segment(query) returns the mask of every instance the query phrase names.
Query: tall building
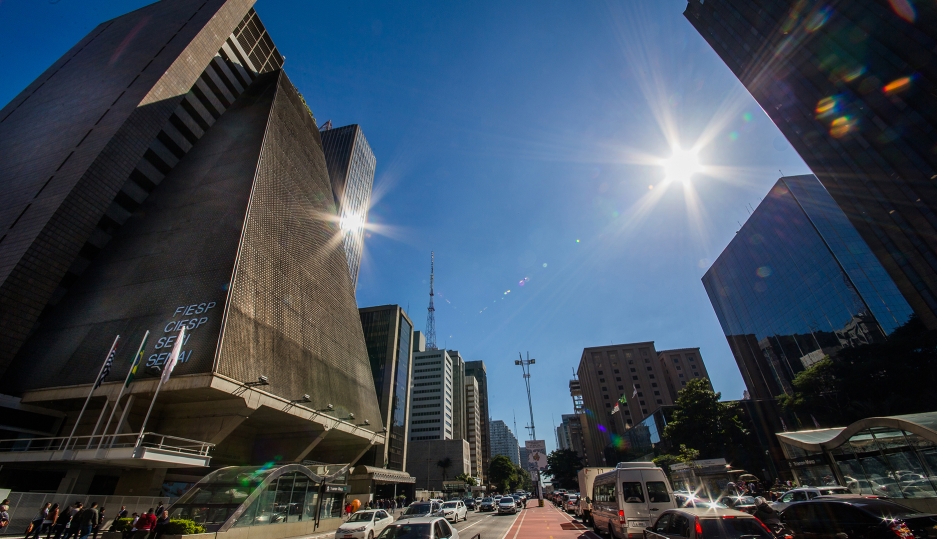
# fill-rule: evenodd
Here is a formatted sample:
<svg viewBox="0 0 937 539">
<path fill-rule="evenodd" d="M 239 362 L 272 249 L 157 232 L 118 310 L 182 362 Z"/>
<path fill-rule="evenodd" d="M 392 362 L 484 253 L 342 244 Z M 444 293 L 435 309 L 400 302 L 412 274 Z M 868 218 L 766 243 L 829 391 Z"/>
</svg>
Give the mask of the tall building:
<svg viewBox="0 0 937 539">
<path fill-rule="evenodd" d="M 932 3 L 882 0 L 776 2 L 769 0 L 690 0 L 684 15 L 745 86 L 794 147 L 842 210 L 922 321 L 931 329 L 937 328 L 937 179 L 937 114 L 933 93 L 937 78 L 933 59 L 937 33 L 937 12 Z"/>
<path fill-rule="evenodd" d="M 481 426 L 482 428 L 481 413 L 480 393 L 478 381 L 472 376 L 466 376 L 464 385 L 465 389 L 466 411 L 466 435 L 465 439 L 469 442 L 471 457 L 471 468 L 473 477 L 481 478 L 485 475 L 483 471 L 483 460 Z"/>
<path fill-rule="evenodd" d="M 595 460 L 604 454 L 604 446 L 601 441 L 593 437 L 590 430 L 583 397 L 581 384 L 578 379 L 572 379 L 569 383 L 570 394 L 573 402 L 574 415 L 578 421 L 570 421 L 570 429 L 571 439 L 574 434 L 573 429 L 578 427 L 579 439 L 580 446 L 577 449 L 586 466 L 597 466 L 605 460 Z"/>
<path fill-rule="evenodd" d="M 453 419 L 454 415 L 453 398 L 454 391 L 453 380 L 453 361 L 446 350 L 428 350 L 413 353 L 412 395 L 411 400 L 410 441 L 435 440 L 453 440 Z M 457 393 L 464 393 L 461 387 Z"/>
<path fill-rule="evenodd" d="M 0 392 L 52 412 L 60 421 L 51 436 L 92 436 L 99 416 L 112 415 L 116 421 L 96 429 L 130 441 L 126 451 L 51 452 L 41 443 L 0 456 L 4 475 L 17 468 L 33 478 L 54 477 L 59 485 L 31 484 L 32 488 L 80 494 L 99 475 L 114 479 L 114 494 L 157 495 L 167 470 L 189 467 L 203 475 L 206 467 L 285 461 L 356 462 L 373 443 L 383 444 L 382 419 L 346 259 L 335 241 L 340 233 L 332 223 L 331 186 L 314 116 L 281 67 L 283 60 L 249 0 L 163 0 L 99 25 L 0 111 Z M 154 367 L 164 367 L 181 327 L 189 329 L 173 374 L 162 386 L 145 427 L 167 437 L 159 455 L 145 448 L 153 435 L 137 436 L 158 385 Z M 118 334 L 119 340 L 108 378 L 93 394 L 79 423 L 79 410 L 96 381 L 104 357 Z M 119 400 L 125 377 L 147 330 L 142 368 Z M 202 441 L 208 456 L 189 453 L 173 437 Z"/>
<path fill-rule="evenodd" d="M 482 459 L 482 465 L 481 472 L 482 484 L 487 484 L 487 478 L 488 468 L 490 461 L 490 449 L 488 421 L 489 417 L 487 375 L 484 361 L 465 361 L 465 371 L 466 377 L 474 377 L 478 386 L 477 398 L 479 410 L 479 429 L 481 433 L 481 439 L 480 444 Z"/>
<path fill-rule="evenodd" d="M 563 429 L 566 440 L 567 448 L 574 451 L 582 458 L 585 465 L 590 466 L 587 457 L 586 446 L 587 442 L 584 436 L 583 423 L 585 420 L 585 414 L 562 414 L 562 425 L 557 429 Z"/>
<path fill-rule="evenodd" d="M 569 426 L 568 422 L 563 421 L 560 425 L 555 428 L 556 432 L 556 438 L 557 448 L 561 450 L 571 450 L 572 448 L 570 439 Z"/>
<path fill-rule="evenodd" d="M 387 439 L 383 447 L 374 447 L 374 453 L 369 460 L 374 466 L 404 471 L 406 461 L 407 435 L 409 422 L 411 377 L 412 377 L 411 348 L 413 325 L 405 311 L 397 304 L 358 309 L 369 356 L 372 374 L 383 421 L 382 426 L 387 429 Z"/>
<path fill-rule="evenodd" d="M 686 348 L 680 349 L 658 351 L 658 358 L 665 376 L 666 385 L 672 401 L 676 402 L 680 390 L 691 380 L 697 378 L 709 379 L 699 348 Z M 663 402 L 658 402 L 659 398 L 658 390 L 653 390 L 653 397 L 658 405 L 663 405 Z"/>
<path fill-rule="evenodd" d="M 517 466 L 520 462 L 519 447 L 517 439 L 505 422 L 501 420 L 493 420 L 489 422 L 489 438 L 491 446 L 491 458 L 503 455 L 507 457 Z"/>
<path fill-rule="evenodd" d="M 844 347 L 881 340 L 909 319 L 913 311 L 885 270 L 830 195 L 813 175 L 781 178 L 703 277 L 703 282 L 752 399 L 766 399 L 791 392 L 793 377 L 827 355 Z"/>
<path fill-rule="evenodd" d="M 452 363 L 452 438 L 457 439 L 468 439 L 468 434 L 466 426 L 467 418 L 465 383 L 465 361 L 456 349 L 447 351 Z"/>
<path fill-rule="evenodd" d="M 360 127 L 356 124 L 321 131 L 322 148 L 325 156 L 337 211 L 339 226 L 343 234 L 342 241 L 353 286 L 357 284 L 363 249 L 364 237 L 376 165 L 376 159 Z"/>
</svg>

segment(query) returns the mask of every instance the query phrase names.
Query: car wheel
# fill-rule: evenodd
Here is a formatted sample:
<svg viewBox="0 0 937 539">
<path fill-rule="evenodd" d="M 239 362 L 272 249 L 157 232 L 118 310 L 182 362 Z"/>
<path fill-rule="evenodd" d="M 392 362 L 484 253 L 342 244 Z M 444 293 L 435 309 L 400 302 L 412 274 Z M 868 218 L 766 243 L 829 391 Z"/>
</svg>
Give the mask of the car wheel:
<svg viewBox="0 0 937 539">
<path fill-rule="evenodd" d="M 367 539 L 373 539 L 374 537 L 373 531 L 372 531 L 368 533 L 368 535 Z"/>
<path fill-rule="evenodd" d="M 614 527 L 613 526 L 610 522 L 609 524 L 608 529 L 608 534 L 610 538 L 615 539 Z"/>
</svg>

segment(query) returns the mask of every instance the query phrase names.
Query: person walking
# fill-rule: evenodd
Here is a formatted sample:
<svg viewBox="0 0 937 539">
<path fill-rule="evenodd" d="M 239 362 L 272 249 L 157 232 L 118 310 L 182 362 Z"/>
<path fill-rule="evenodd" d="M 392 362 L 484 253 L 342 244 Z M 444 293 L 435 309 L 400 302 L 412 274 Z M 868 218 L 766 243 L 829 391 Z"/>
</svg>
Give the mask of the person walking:
<svg viewBox="0 0 937 539">
<path fill-rule="evenodd" d="M 98 532 L 100 527 L 104 524 L 105 520 L 105 507 L 101 507 L 99 513 L 98 523 L 94 525 L 92 532 L 92 538 L 97 539 Z"/>
<path fill-rule="evenodd" d="M 54 503 L 51 507 L 47 516 L 43 523 L 42 529 L 47 532 L 46 539 L 50 539 L 51 534 L 52 535 L 54 526 L 58 519 L 60 511 L 59 503 Z"/>
<path fill-rule="evenodd" d="M 10 517 L 8 511 L 8 507 L 7 500 L 4 500 L 4 504 L 0 504 L 0 533 L 3 533 L 9 525 L 10 521 Z"/>
<path fill-rule="evenodd" d="M 150 539 L 160 539 L 167 531 L 170 521 L 169 514 L 167 510 L 163 510 L 157 519 L 152 532 L 151 533 Z"/>
<path fill-rule="evenodd" d="M 140 516 L 135 512 L 131 515 L 130 525 L 122 532 L 122 539 L 129 539 L 133 536 L 136 531 L 136 524 Z"/>
<path fill-rule="evenodd" d="M 28 539 L 31 535 L 34 539 L 38 539 L 43 522 L 48 518 L 51 505 L 51 503 L 47 502 L 39 509 L 37 514 L 32 519 L 27 529 L 24 539 Z"/>
<path fill-rule="evenodd" d="M 80 525 L 79 518 L 83 508 L 83 504 L 80 502 L 76 502 L 74 506 L 65 513 L 67 517 L 66 524 L 62 530 L 64 533 L 62 539 L 78 538 Z M 58 534 L 55 539 L 59 539 Z"/>
<path fill-rule="evenodd" d="M 120 519 L 127 518 L 128 514 L 128 512 L 125 505 L 122 505 L 116 516 L 117 519 Z"/>
<path fill-rule="evenodd" d="M 80 533 L 79 539 L 87 539 L 92 533 L 95 527 L 97 527 L 100 521 L 100 515 L 97 502 L 93 502 L 90 506 L 82 511 L 78 516 Z"/>
</svg>

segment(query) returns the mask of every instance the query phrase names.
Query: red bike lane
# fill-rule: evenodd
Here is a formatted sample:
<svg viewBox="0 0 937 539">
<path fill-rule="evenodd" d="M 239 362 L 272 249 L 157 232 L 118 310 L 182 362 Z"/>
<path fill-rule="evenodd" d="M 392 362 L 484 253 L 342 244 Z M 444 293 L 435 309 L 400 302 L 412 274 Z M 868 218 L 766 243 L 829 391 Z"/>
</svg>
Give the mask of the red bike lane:
<svg viewBox="0 0 937 539">
<path fill-rule="evenodd" d="M 528 504 L 528 508 L 522 511 L 521 515 L 501 539 L 597 539 L 596 535 L 581 523 L 558 509 L 547 501 L 544 507 L 536 507 L 534 502 Z"/>
</svg>

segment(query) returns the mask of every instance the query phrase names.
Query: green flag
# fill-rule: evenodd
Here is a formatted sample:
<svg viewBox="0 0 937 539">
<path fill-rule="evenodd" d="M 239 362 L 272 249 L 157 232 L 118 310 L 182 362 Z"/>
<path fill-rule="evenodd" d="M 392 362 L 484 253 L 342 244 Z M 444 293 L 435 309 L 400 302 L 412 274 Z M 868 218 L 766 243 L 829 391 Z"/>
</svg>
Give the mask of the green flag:
<svg viewBox="0 0 937 539">
<path fill-rule="evenodd" d="M 627 399 L 625 395 L 623 394 L 622 394 L 619 399 L 618 402 L 623 405 L 626 405 L 627 403 Z"/>
<path fill-rule="evenodd" d="M 135 376 L 141 363 L 142 363 L 146 348 L 146 344 L 149 332 L 148 331 L 144 337 L 138 352 L 134 359 L 134 360 L 125 382 L 125 388 L 129 387 Z"/>
</svg>

